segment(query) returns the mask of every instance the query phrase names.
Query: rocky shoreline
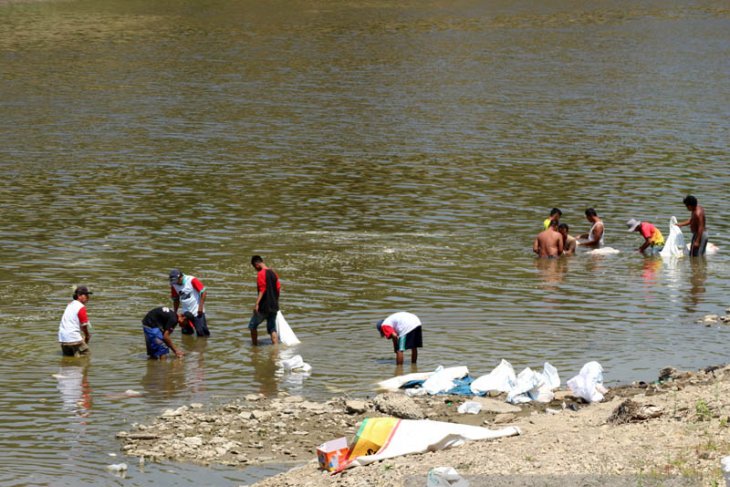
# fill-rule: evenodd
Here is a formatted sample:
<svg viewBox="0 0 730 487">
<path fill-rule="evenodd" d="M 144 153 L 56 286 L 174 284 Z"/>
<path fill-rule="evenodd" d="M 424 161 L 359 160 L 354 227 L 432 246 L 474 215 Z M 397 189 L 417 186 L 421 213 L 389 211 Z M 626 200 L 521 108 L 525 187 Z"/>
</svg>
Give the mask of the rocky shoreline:
<svg viewBox="0 0 730 487">
<path fill-rule="evenodd" d="M 197 403 L 166 411 L 150 425 L 133 425 L 131 430 L 118 433 L 125 454 L 154 461 L 169 460 L 207 465 L 215 463 L 241 468 L 262 463 L 291 463 L 294 470 L 257 483 L 262 486 L 303 485 L 404 485 L 407 479 L 419 477 L 421 486 L 429 469 L 436 466 L 454 466 L 462 475 L 587 474 L 674 476 L 691 483 L 682 485 L 708 485 L 722 481 L 719 459 L 730 453 L 730 366 L 721 366 L 690 373 L 664 368 L 654 384 L 636 383 L 610 390 L 602 403 L 587 404 L 564 389 L 556 392 L 556 398 L 549 404 L 530 403 L 518 406 L 507 404 L 501 396 L 475 399 L 482 403 L 482 411 L 477 415 L 457 413 L 458 405 L 472 398 L 460 396 L 408 397 L 399 393 L 380 394 L 371 399 L 334 398 L 320 403 L 283 393 L 271 398 L 250 394 L 229 404 L 209 409 Z M 499 428 L 507 424 L 521 427 L 522 436 L 474 442 L 449 450 L 402 457 L 347 471 L 334 477 L 318 470 L 314 449 L 324 441 L 343 436 L 352 439 L 362 418 L 375 416 L 392 416 L 409 419 L 430 419 Z"/>
</svg>

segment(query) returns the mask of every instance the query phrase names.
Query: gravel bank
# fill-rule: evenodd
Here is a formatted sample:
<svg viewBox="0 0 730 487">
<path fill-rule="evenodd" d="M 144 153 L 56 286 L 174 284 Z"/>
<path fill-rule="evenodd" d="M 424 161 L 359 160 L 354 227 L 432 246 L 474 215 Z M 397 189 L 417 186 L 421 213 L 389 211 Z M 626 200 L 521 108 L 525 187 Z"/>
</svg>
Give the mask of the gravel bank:
<svg viewBox="0 0 730 487">
<path fill-rule="evenodd" d="M 153 460 L 167 459 L 204 464 L 217 463 L 239 467 L 268 462 L 290 462 L 297 466 L 291 471 L 260 482 L 256 486 L 366 486 L 424 485 L 428 469 L 438 466 L 452 466 L 476 485 L 496 484 L 483 478 L 490 475 L 600 475 L 624 477 L 638 473 L 650 480 L 667 476 L 679 477 L 680 485 L 710 485 L 723 482 L 719 459 L 730 454 L 730 367 L 716 367 L 697 372 L 678 372 L 672 369 L 663 369 L 656 384 L 636 384 L 611 390 L 603 403 L 586 405 L 565 391 L 558 391 L 552 403 L 515 407 L 491 398 L 484 399 L 484 409 L 478 415 L 461 415 L 456 412 L 458 405 L 469 398 L 442 396 L 411 398 L 398 394 L 382 395 L 371 400 L 357 400 L 340 397 L 324 402 L 312 402 L 297 396 L 281 395 L 273 399 L 251 394 L 235 402 L 209 411 L 196 404 L 167 411 L 151 425 L 135 425 L 131 431 L 118 433 L 125 454 Z M 392 459 L 331 476 L 317 470 L 315 448 L 323 442 L 341 436 L 353 437 L 362 418 L 385 415 L 457 422 L 499 428 L 507 424 L 519 426 L 523 435 L 489 441 L 471 442 L 454 449 Z"/>
</svg>

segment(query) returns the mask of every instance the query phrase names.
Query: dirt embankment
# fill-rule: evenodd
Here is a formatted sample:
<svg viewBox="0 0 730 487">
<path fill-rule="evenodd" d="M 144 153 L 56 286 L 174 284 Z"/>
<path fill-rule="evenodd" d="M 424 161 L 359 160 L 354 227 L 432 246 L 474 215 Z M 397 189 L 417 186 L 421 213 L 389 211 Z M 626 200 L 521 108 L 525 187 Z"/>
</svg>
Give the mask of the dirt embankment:
<svg viewBox="0 0 730 487">
<path fill-rule="evenodd" d="M 595 475 L 624 476 L 640 474 L 644 478 L 679 477 L 690 484 L 707 485 L 722 481 L 719 459 L 730 454 L 730 366 L 681 373 L 666 368 L 655 384 L 636 384 L 611 390 L 603 403 L 587 405 L 566 391 L 559 391 L 551 404 L 508 405 L 502 397 L 484 398 L 482 411 L 476 415 L 456 413 L 458 405 L 471 398 L 443 396 L 409 398 L 401 394 L 380 395 L 371 400 L 356 400 L 339 397 L 322 403 L 282 394 L 274 399 L 253 395 L 209 411 L 197 404 L 167 411 L 151 425 L 134 425 L 132 431 L 119 433 L 126 454 L 153 460 L 167 459 L 204 464 L 217 463 L 239 467 L 268 462 L 290 462 L 298 467 L 291 471 L 261 482 L 259 486 L 380 486 L 404 485 L 411 481 L 424 486 L 427 472 L 435 466 L 453 466 L 464 476 L 515 475 Z M 387 415 L 415 419 L 425 418 L 499 428 L 508 424 L 520 427 L 523 435 L 490 441 L 470 442 L 455 449 L 396 458 L 364 467 L 354 468 L 334 477 L 317 470 L 315 448 L 325 441 L 342 436 L 353 437 L 362 418 Z"/>
</svg>

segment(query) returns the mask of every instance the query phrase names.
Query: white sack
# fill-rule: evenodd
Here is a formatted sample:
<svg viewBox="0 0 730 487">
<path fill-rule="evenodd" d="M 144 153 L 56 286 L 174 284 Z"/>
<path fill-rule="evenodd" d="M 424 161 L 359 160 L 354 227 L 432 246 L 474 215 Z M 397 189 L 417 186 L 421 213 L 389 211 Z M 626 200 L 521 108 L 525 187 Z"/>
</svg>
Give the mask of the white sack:
<svg viewBox="0 0 730 487">
<path fill-rule="evenodd" d="M 482 427 L 427 420 L 401 420 L 396 430 L 388 443 L 379 450 L 376 454 L 361 456 L 353 460 L 348 466 L 361 466 L 390 458 L 411 454 L 442 450 L 463 444 L 466 440 L 484 440 L 519 435 L 521 431 L 516 427 L 508 427 L 497 430 L 492 430 Z"/>
<path fill-rule="evenodd" d="M 589 402 L 599 402 L 603 400 L 604 394 L 607 390 L 603 385 L 603 367 L 597 362 L 593 361 L 584 365 L 578 375 L 570 379 L 567 383 L 573 394 L 584 399 Z"/>
<path fill-rule="evenodd" d="M 663 248 L 659 254 L 663 257 L 682 257 L 685 253 L 684 237 L 681 230 L 677 225 L 677 220 L 675 216 L 671 216 L 669 224 L 669 235 L 666 240 Z"/>
<path fill-rule="evenodd" d="M 507 361 L 503 359 L 497 367 L 488 374 L 481 376 L 472 382 L 470 386 L 472 392 L 476 395 L 478 395 L 492 391 L 504 392 L 508 392 L 516 385 L 516 376 L 512 365 Z"/>
<path fill-rule="evenodd" d="M 541 377 L 528 367 L 517 375 L 516 385 L 509 391 L 506 401 L 515 404 L 530 402 L 532 399 L 528 394 L 531 390 L 535 389 L 535 395 L 537 394 L 537 390 L 544 382 Z"/>
<path fill-rule="evenodd" d="M 595 255 L 614 255 L 620 253 L 620 250 L 610 247 L 601 247 L 603 248 L 598 248 L 593 250 L 587 251 L 586 254 Z"/>
<path fill-rule="evenodd" d="M 418 373 L 412 373 L 394 377 L 377 383 L 375 388 L 379 391 L 394 392 L 399 390 L 402 385 L 414 380 L 425 381 L 435 374 L 436 372 L 441 371 L 444 375 L 452 380 L 462 378 L 469 374 L 467 366 L 460 366 L 444 368 L 440 366 L 434 372 Z"/>
<path fill-rule="evenodd" d="M 454 380 L 466 376 L 468 373 L 468 367 L 454 367 L 445 369 L 440 365 L 431 376 L 423 383 L 422 387 L 427 393 L 432 395 L 447 391 L 455 387 Z"/>
<path fill-rule="evenodd" d="M 289 372 L 293 371 L 300 372 L 309 372 L 313 369 L 309 364 L 304 362 L 301 355 L 296 355 L 292 357 L 292 358 L 280 361 L 279 364 L 285 371 Z"/>
<path fill-rule="evenodd" d="M 478 414 L 482 408 L 482 404 L 478 402 L 472 401 L 466 401 L 459 406 L 457 410 L 459 414 Z"/>
<path fill-rule="evenodd" d="M 402 385 L 408 382 L 417 380 L 420 381 L 424 381 L 434 373 L 432 372 L 427 372 L 425 373 L 413 373 L 397 376 L 377 383 L 376 388 L 378 391 L 395 392 L 399 390 Z"/>
<path fill-rule="evenodd" d="M 281 343 L 287 346 L 292 346 L 301 343 L 291 328 L 281 312 L 282 311 L 278 311 L 276 318 L 276 328 L 278 337 Z"/>
</svg>

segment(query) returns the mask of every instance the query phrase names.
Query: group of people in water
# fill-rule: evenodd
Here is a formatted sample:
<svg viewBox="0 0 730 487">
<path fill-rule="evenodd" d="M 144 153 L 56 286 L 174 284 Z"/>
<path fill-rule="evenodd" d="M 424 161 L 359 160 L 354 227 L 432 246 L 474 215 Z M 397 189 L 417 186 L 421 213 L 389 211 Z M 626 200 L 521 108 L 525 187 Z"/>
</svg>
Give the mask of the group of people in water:
<svg viewBox="0 0 730 487">
<path fill-rule="evenodd" d="M 179 358 L 185 354 L 175 346 L 170 336 L 177 325 L 182 333 L 206 337 L 210 335 L 205 314 L 206 288 L 200 280 L 193 276 L 183 274 L 179 269 L 172 269 L 169 274 L 172 308 L 163 306 L 150 310 L 142 320 L 142 328 L 149 358 L 163 358 L 171 352 Z M 594 208 L 585 209 L 585 216 L 591 226 L 587 233 L 574 237 L 569 234 L 569 225 L 559 222 L 563 211 L 554 207 L 533 244 L 533 250 L 539 257 L 554 258 L 575 253 L 578 246 L 596 249 L 604 246 L 605 225 Z M 257 273 L 257 297 L 248 327 L 253 345 L 258 345 L 258 326 L 265 321 L 272 343 L 277 344 L 276 318 L 279 311 L 279 297 L 281 286 L 278 275 L 266 265 L 260 256 L 254 255 L 250 261 Z M 88 353 L 91 336 L 91 326 L 86 309 L 86 304 L 93 293 L 85 286 L 75 288 L 72 301 L 67 305 L 59 325 L 58 340 L 64 355 L 77 357 Z M 410 313 L 401 312 L 390 315 L 376 325 L 381 337 L 392 340 L 397 363 L 402 363 L 405 350 L 411 350 L 413 363 L 417 362 L 417 349 L 422 347 L 422 335 L 420 318 Z M 680 227 L 690 225 L 692 238 L 689 250 L 690 256 L 701 256 L 705 254 L 708 242 L 704 209 L 693 195 L 689 195 L 682 201 L 691 214 L 688 220 L 676 223 Z M 629 232 L 639 232 L 645 241 L 637 250 L 641 252 L 660 250 L 665 241 L 661 232 L 651 223 L 631 218 L 626 224 Z"/>
<path fill-rule="evenodd" d="M 157 359 L 163 358 L 171 352 L 179 358 L 185 354 L 172 342 L 171 335 L 175 327 L 179 326 L 183 334 L 210 337 L 204 306 L 207 295 L 207 289 L 200 280 L 194 276 L 184 274 L 178 269 L 172 269 L 169 274 L 170 292 L 172 308 L 165 306 L 155 308 L 149 311 L 142 320 L 142 326 L 148 357 Z M 80 286 L 75 289 L 72 301 L 67 305 L 59 324 L 58 338 L 63 355 L 77 357 L 88 354 L 91 337 L 91 324 L 85 307 L 93 293 L 85 286 Z M 267 332 L 271 335 L 272 343 L 278 343 L 276 328 L 276 316 L 279 310 L 278 304 L 281 285 L 277 274 L 265 264 L 260 256 L 256 255 L 251 258 L 251 264 L 257 272 L 257 298 L 253 307 L 253 314 L 248 325 L 253 345 L 258 345 L 257 327 L 263 322 L 267 321 Z"/>
<path fill-rule="evenodd" d="M 591 225 L 589 232 L 575 237 L 569 235 L 569 225 L 559 222 L 563 212 L 557 208 L 553 208 L 543 223 L 543 231 L 538 234 L 533 243 L 533 251 L 538 257 L 553 258 L 565 255 L 569 256 L 574 254 L 578 246 L 596 249 L 604 246 L 605 228 L 602 220 L 594 208 L 585 209 L 585 217 Z M 683 201 L 684 205 L 691 214 L 688 220 L 676 223 L 678 227 L 689 225 L 692 233 L 692 238 L 689 250 L 690 256 L 700 256 L 705 255 L 708 241 L 708 234 L 706 228 L 705 210 L 698 202 L 697 197 L 688 194 Z M 644 238 L 644 242 L 636 250 L 642 253 L 654 253 L 660 251 L 664 245 L 665 241 L 661 231 L 649 222 L 631 218 L 626 224 L 629 232 L 638 232 Z"/>
</svg>

